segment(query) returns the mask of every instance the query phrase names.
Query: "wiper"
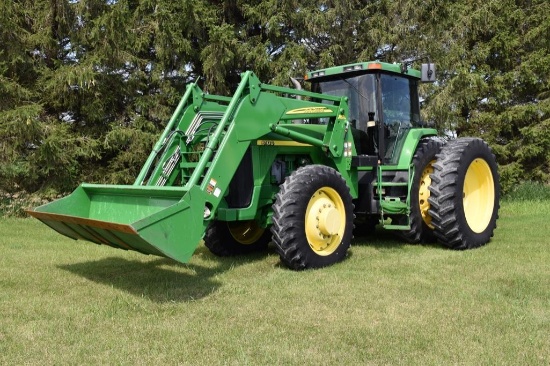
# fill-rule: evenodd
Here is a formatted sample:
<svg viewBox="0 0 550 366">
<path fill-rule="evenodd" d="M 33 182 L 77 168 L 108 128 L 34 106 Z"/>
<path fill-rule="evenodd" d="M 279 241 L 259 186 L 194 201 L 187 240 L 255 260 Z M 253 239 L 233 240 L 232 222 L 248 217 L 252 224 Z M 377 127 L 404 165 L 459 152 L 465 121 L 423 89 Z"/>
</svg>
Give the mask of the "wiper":
<svg viewBox="0 0 550 366">
<path fill-rule="evenodd" d="M 362 98 L 368 102 L 369 102 L 369 99 L 363 95 L 359 89 L 348 81 L 349 80 L 342 78 L 344 77 L 340 77 L 340 79 L 346 83 L 354 89 Z"/>
</svg>

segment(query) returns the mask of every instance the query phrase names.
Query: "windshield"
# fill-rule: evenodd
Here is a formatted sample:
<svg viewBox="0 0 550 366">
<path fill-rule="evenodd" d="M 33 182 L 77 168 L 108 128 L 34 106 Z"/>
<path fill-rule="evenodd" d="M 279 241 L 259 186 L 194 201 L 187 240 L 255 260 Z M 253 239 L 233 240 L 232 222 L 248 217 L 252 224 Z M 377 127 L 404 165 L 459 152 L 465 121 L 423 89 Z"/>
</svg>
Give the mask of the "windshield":
<svg viewBox="0 0 550 366">
<path fill-rule="evenodd" d="M 417 81 L 412 79 L 385 74 L 381 74 L 381 80 L 382 102 L 384 114 L 384 123 L 388 125 L 397 122 L 401 123 L 403 127 L 416 127 L 420 125 L 420 117 L 417 93 Z"/>
<path fill-rule="evenodd" d="M 327 81 L 317 84 L 315 92 L 336 96 L 348 96 L 349 118 L 352 125 L 361 130 L 366 130 L 366 124 L 368 120 L 368 113 L 372 112 L 376 114 L 376 100 L 375 96 L 376 84 L 376 79 L 374 74 L 366 74 L 345 79 L 343 78 L 331 81 Z"/>
<path fill-rule="evenodd" d="M 417 81 L 399 76 L 385 74 L 381 74 L 381 94 L 383 114 L 383 119 L 385 127 L 384 139 L 385 143 L 385 162 L 391 164 L 397 164 L 404 143 L 409 130 L 413 127 L 421 127 L 418 98 L 417 95 Z"/>
</svg>

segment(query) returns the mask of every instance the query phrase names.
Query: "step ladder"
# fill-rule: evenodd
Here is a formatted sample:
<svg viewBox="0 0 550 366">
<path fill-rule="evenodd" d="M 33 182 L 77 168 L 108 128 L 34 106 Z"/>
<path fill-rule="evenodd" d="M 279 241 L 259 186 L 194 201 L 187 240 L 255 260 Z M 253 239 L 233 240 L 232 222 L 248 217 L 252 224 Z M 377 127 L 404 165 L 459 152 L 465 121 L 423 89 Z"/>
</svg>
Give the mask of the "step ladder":
<svg viewBox="0 0 550 366">
<path fill-rule="evenodd" d="M 414 177 L 414 165 L 410 165 L 408 168 L 408 176 L 406 182 L 386 182 L 382 181 L 384 171 L 392 171 L 395 169 L 389 169 L 386 166 L 378 165 L 377 184 L 377 191 L 379 200 L 381 220 L 382 225 L 385 229 L 396 230 L 410 230 L 410 195 L 412 184 Z M 400 197 L 383 196 L 383 187 L 407 187 L 407 194 L 404 202 Z M 384 216 L 389 214 L 390 215 L 406 215 L 407 219 L 406 225 L 389 224 L 385 224 Z"/>
</svg>

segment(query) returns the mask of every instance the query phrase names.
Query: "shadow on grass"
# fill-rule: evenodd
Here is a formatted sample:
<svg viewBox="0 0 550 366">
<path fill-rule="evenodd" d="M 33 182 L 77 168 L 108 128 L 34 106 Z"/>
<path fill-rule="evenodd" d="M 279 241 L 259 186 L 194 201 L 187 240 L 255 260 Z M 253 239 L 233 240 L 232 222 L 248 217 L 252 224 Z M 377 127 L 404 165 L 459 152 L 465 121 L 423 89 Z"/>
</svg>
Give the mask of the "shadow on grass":
<svg viewBox="0 0 550 366">
<path fill-rule="evenodd" d="M 382 227 L 378 226 L 374 232 L 364 235 L 356 235 L 352 241 L 352 246 L 368 246 L 382 250 L 389 249 L 393 250 L 405 247 L 405 246 L 416 245 L 428 248 L 445 249 L 441 245 L 436 242 L 430 243 L 426 243 L 412 244 L 408 243 L 403 239 L 399 237 L 396 231 L 383 229 Z"/>
<path fill-rule="evenodd" d="M 191 263 L 182 264 L 166 258 L 160 258 L 149 261 L 130 260 L 119 257 L 111 257 L 98 260 L 57 266 L 61 269 L 65 270 L 94 282 L 120 289 L 136 296 L 146 298 L 152 301 L 161 303 L 168 302 L 185 302 L 198 300 L 209 296 L 222 286 L 223 282 L 219 279 L 219 275 L 238 267 L 252 262 L 264 260 L 268 255 L 275 253 L 275 249 L 271 245 L 267 251 L 240 256 L 223 258 L 215 256 L 204 248 L 198 248 L 195 255 L 207 256 L 211 265 L 204 266 Z M 409 245 L 392 232 L 378 227 L 375 232 L 365 236 L 356 237 L 352 242 L 352 246 L 367 246 L 382 250 L 397 250 Z M 438 244 L 427 243 L 420 246 L 444 249 Z M 278 262 L 275 267 L 286 268 L 282 263 Z M 350 250 L 347 260 L 354 254 Z"/>
<path fill-rule="evenodd" d="M 198 300 L 209 296 L 224 284 L 216 276 L 236 267 L 265 257 L 265 255 L 255 254 L 244 257 L 218 258 L 218 260 L 212 267 L 193 264 L 182 264 L 166 258 L 159 258 L 150 262 L 134 261 L 118 257 L 112 257 L 99 260 L 58 266 L 59 268 L 70 272 L 94 282 L 108 285 L 122 290 L 139 297 L 143 297 L 155 302 L 184 302 Z"/>
</svg>

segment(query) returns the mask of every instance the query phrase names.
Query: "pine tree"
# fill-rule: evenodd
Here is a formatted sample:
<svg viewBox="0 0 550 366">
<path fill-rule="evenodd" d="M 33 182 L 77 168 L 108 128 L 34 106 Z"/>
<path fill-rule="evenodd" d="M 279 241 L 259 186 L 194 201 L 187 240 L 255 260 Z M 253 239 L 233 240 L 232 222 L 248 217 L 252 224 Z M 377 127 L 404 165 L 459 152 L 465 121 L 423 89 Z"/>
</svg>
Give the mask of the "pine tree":
<svg viewBox="0 0 550 366">
<path fill-rule="evenodd" d="M 497 156 L 502 177 L 503 190 L 508 191 L 522 181 L 531 180 L 550 182 L 550 80 L 548 74 L 550 63 L 550 21 L 547 15 L 550 11 L 550 4 L 543 0 L 533 1 L 464 1 L 454 4 L 449 11 L 454 22 L 443 35 L 439 52 L 440 69 L 444 71 L 428 105 L 428 111 L 431 117 L 440 123 L 440 127 L 456 131 L 458 135 L 475 135 L 486 139 L 491 145 Z"/>
<path fill-rule="evenodd" d="M 422 87 L 426 119 L 435 123 L 443 132 L 481 136 L 491 144 L 499 160 L 505 191 L 524 180 L 550 181 L 550 149 L 550 85 L 548 73 L 550 62 L 550 5 L 544 0 L 521 1 L 463 0 L 443 4 L 435 1 L 414 2 L 407 0 L 346 1 L 214 0 L 19 0 L 0 3 L 0 173 L 0 186 L 4 189 L 71 191 L 79 182 L 131 183 L 189 82 L 201 78 L 200 84 L 207 92 L 231 95 L 245 70 L 254 70 L 262 81 L 280 85 L 290 85 L 289 77 L 301 76 L 308 70 L 373 59 L 411 63 L 416 66 L 430 59 L 438 64 L 438 83 Z"/>
</svg>

